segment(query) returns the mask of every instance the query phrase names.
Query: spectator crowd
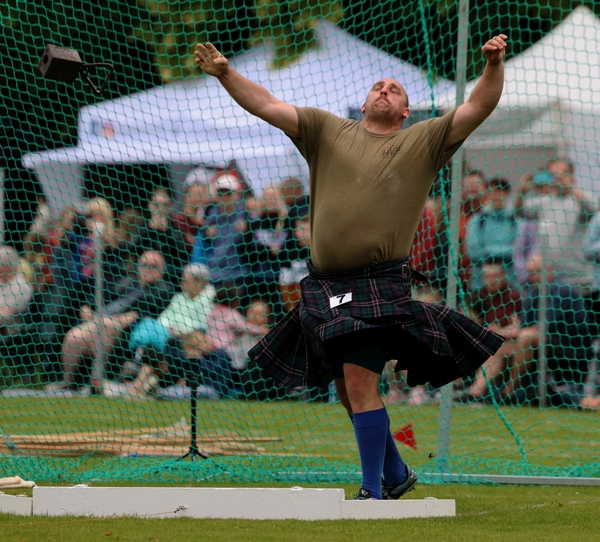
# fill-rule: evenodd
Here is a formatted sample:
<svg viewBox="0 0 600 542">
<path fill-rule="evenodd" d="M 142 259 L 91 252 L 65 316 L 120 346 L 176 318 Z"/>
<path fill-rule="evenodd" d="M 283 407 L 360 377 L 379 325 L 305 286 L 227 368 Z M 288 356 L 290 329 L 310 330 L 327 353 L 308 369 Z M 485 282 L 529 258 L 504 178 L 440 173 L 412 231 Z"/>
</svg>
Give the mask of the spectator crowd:
<svg viewBox="0 0 600 542">
<path fill-rule="evenodd" d="M 300 282 L 306 275 L 310 249 L 309 200 L 299 179 L 285 178 L 256 197 L 236 171 L 220 171 L 209 176 L 202 167 L 189 171 L 178 206 L 168 188 L 155 187 L 143 212 L 128 205 L 115 208 L 103 197 L 90 198 L 82 207 L 66 206 L 55 219 L 44 199 L 40 197 L 37 215 L 24 239 L 22 255 L 9 246 L 0 246 L 0 331 L 1 387 L 8 389 L 15 383 L 44 387 L 47 394 L 103 394 L 108 396 L 184 398 L 194 391 L 208 398 L 246 397 L 259 399 L 280 397 L 286 393 L 275 389 L 247 359 L 247 350 L 300 301 Z M 470 170 L 463 175 L 459 224 L 457 307 L 507 338 L 501 349 L 476 373 L 455 383 L 455 401 L 464 404 L 483 402 L 517 404 L 546 402 L 551 405 L 599 409 L 597 356 L 600 304 L 600 208 L 594 198 L 577 186 L 573 165 L 563 160 L 551 160 L 543 170 L 524 174 L 516 187 L 502 177 L 487 178 L 483 172 Z M 447 302 L 450 204 L 443 172 L 432 190 L 416 234 L 411 255 L 412 267 L 429 277 L 429 284 L 416 284 L 414 295 L 425 302 Z M 434 400 L 440 391 L 424 387 L 407 390 L 401 377 L 388 370 L 384 375 L 388 402 L 406 401 L 415 405 Z M 320 394 L 288 389 L 288 397 L 310 397 Z"/>
<path fill-rule="evenodd" d="M 305 276 L 309 250 L 309 204 L 300 179 L 288 178 L 256 198 L 237 171 L 220 171 L 210 175 L 201 167 L 188 172 L 178 207 L 169 188 L 155 186 L 143 211 L 126 205 L 116 209 L 105 197 L 91 197 L 79 207 L 67 205 L 55 220 L 44 198 L 38 201 L 38 213 L 23 240 L 24 251 L 20 256 L 11 246 L 0 246 L 0 388 L 8 392 L 16 386 L 44 386 L 45 393 L 65 395 L 94 393 L 109 396 L 182 398 L 190 395 L 192 383 L 198 394 L 215 399 L 242 395 L 255 398 L 279 395 L 260 374 L 259 367 L 251 367 L 246 354 L 278 318 L 300 301 L 299 282 Z"/>
<path fill-rule="evenodd" d="M 516 187 L 501 176 L 488 179 L 482 171 L 472 170 L 463 175 L 459 223 L 457 307 L 504 336 L 506 341 L 500 350 L 483 365 L 473 378 L 466 378 L 456 384 L 455 401 L 466 404 L 480 402 L 503 404 L 545 403 L 549 405 L 599 409 L 597 356 L 600 285 L 600 251 L 599 206 L 592 196 L 577 186 L 573 164 L 563 160 L 550 160 L 543 170 L 524 173 Z M 427 297 L 445 300 L 447 281 L 449 194 L 438 184 L 428 202 L 418 230 L 411 257 L 412 265 L 418 268 L 422 261 L 432 262 Z M 435 399 L 438 390 L 424 389 L 403 396 L 401 383 L 393 382 L 390 387 L 393 397 L 417 404 Z"/>
</svg>

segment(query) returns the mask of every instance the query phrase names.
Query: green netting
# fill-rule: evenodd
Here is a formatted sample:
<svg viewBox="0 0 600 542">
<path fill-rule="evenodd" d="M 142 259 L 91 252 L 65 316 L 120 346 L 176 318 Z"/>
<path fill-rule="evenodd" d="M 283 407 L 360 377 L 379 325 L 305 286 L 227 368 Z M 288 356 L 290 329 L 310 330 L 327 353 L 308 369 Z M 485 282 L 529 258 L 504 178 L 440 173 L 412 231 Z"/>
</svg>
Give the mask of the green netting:
<svg viewBox="0 0 600 542">
<path fill-rule="evenodd" d="M 486 362 L 482 370 L 441 390 L 425 386 L 409 389 L 403 376 L 386 369 L 380 386 L 402 454 L 424 481 L 477 480 L 464 475 L 600 477 L 598 456 L 600 393 L 597 354 L 600 267 L 600 222 L 596 182 L 600 163 L 600 110 L 595 99 L 600 89 L 600 9 L 596 3 L 552 0 L 488 2 L 284 0 L 180 1 L 74 1 L 6 0 L 0 7 L 0 131 L 4 244 L 0 249 L 0 471 L 38 481 L 175 483 L 183 481 L 291 482 L 360 482 L 360 467 L 351 425 L 333 389 L 276 389 L 244 353 L 298 302 L 310 246 L 307 165 L 286 136 L 239 108 L 215 79 L 202 74 L 193 61 L 195 43 L 212 41 L 236 69 L 290 104 L 318 106 L 344 118 L 361 119 L 360 107 L 373 82 L 391 75 L 405 86 L 413 112 L 404 126 L 450 111 L 465 81 L 467 98 L 484 69 L 480 45 L 500 31 L 509 37 L 504 94 L 494 114 L 472 134 L 435 181 L 413 243 L 411 263 L 431 280 L 414 288 L 416 298 L 454 306 L 510 337 L 500 354 Z M 96 96 L 81 78 L 69 84 L 42 78 L 38 62 L 48 43 L 77 50 L 85 63 L 109 62 L 116 70 L 102 96 Z M 197 384 L 197 447 L 209 459 L 179 460 L 190 449 L 191 395 Z M 88 73 L 98 87 L 108 72 L 101 67 Z"/>
</svg>

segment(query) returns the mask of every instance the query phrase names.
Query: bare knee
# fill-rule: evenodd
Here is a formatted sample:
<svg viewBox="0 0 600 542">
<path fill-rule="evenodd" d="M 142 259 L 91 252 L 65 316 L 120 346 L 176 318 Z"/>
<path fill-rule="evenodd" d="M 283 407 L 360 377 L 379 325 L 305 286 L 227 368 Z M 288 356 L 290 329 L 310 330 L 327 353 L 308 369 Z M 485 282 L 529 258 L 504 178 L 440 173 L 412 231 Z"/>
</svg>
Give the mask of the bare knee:
<svg viewBox="0 0 600 542">
<path fill-rule="evenodd" d="M 340 401 L 351 417 L 352 414 L 352 409 L 351 404 L 349 400 L 345 384 L 344 378 L 337 378 L 334 380 L 338 397 Z"/>
<path fill-rule="evenodd" d="M 344 376 L 345 386 L 350 405 L 354 413 L 376 410 L 383 407 L 379 392 L 379 384 L 381 379 L 381 375 L 359 366 L 351 364 L 344 364 Z"/>
</svg>

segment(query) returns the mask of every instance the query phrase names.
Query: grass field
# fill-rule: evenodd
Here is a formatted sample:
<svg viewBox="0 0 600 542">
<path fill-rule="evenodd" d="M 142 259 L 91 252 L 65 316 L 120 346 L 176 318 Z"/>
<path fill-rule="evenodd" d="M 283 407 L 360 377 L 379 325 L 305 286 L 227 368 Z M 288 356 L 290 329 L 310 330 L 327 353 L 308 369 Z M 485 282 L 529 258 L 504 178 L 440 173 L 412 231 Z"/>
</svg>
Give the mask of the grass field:
<svg viewBox="0 0 600 542">
<path fill-rule="evenodd" d="M 431 496 L 456 499 L 457 517 L 450 518 L 362 521 L 322 521 L 312 522 L 290 521 L 203 520 L 174 518 L 172 514 L 165 514 L 165 519 L 127 518 L 28 517 L 0 514 L 0 538 L 2 542 L 123 540 L 132 541 L 193 541 L 197 540 L 220 541 L 346 541 L 383 540 L 460 541 L 482 540 L 488 541 L 598 541 L 600 531 L 600 487 L 479 486 L 449 485 L 435 486 L 421 485 L 409 496 L 416 499 Z M 347 495 L 356 488 L 345 485 Z"/>
<path fill-rule="evenodd" d="M 419 407 L 389 406 L 394 431 L 411 422 L 417 441 L 417 450 L 398 444 L 406 461 L 420 471 L 423 482 L 410 498 L 436 497 L 457 499 L 457 517 L 425 520 L 308 522 L 284 521 L 193 520 L 166 513 L 164 519 L 128 518 L 29 518 L 0 514 L 0 541 L 75 540 L 249 540 L 260 541 L 401 539 L 438 540 L 558 540 L 597 541 L 600 537 L 600 487 L 562 487 L 428 484 L 427 473 L 437 472 L 438 407 L 434 404 Z M 286 402 L 255 403 L 232 401 L 200 401 L 198 409 L 198 434 L 232 432 L 244 436 L 271 436 L 282 440 L 264 443 L 264 455 L 222 457 L 191 463 L 165 458 L 122 458 L 96 455 L 68 458 L 35 458 L 0 454 L 0 471 L 4 476 L 17 475 L 35 480 L 39 484 L 67 485 L 83 482 L 95 485 L 266 486 L 344 487 L 348 498 L 358 489 L 359 467 L 350 423 L 339 404 Z M 598 413 L 530 408 L 456 406 L 452 411 L 450 468 L 453 473 L 524 474 L 600 476 L 600 417 Z M 117 430 L 169 427 L 190 416 L 188 403 L 159 401 L 129 402 L 97 397 L 58 399 L 24 397 L 0 399 L 0 429 L 6 434 L 60 434 L 94 430 L 110 432 Z"/>
<path fill-rule="evenodd" d="M 600 476 L 600 413 L 561 409 L 543 410 L 533 407 L 491 407 L 457 406 L 452 409 L 450 463 L 452 472 L 464 473 Z M 277 481 L 277 473 L 287 470 L 299 473 L 312 471 L 325 473 L 333 466 L 343 474 L 328 481 L 326 475 L 313 479 L 300 476 L 297 482 L 348 481 L 347 476 L 358 471 L 357 455 L 350 422 L 339 404 L 313 402 L 305 403 L 284 401 L 263 403 L 232 401 L 200 401 L 198 408 L 198 433 L 203 434 L 232 432 L 245 437 L 268 436 L 282 440 L 261 444 L 265 453 L 260 456 L 238 456 L 213 459 L 227 465 L 228 478 L 233 481 Z M 133 402 L 96 397 L 60 399 L 20 397 L 16 398 L 0 398 L 1 430 L 6 434 L 56 434 L 77 432 L 169 427 L 190 416 L 187 402 L 151 401 Z M 150 481 L 139 477 L 144 459 L 97 456 L 57 459 L 50 458 L 40 459 L 0 456 L 0 464 L 20 465 L 20 476 L 37 476 L 36 481 L 56 481 L 56 471 L 63 472 L 59 481 L 90 481 L 90 476 L 104 481 L 117 481 L 119 476 L 135 481 Z M 417 440 L 418 450 L 398 444 L 406 461 L 422 472 L 438 471 L 436 460 L 439 410 L 436 404 L 417 407 L 394 405 L 389 407 L 393 431 L 411 422 Z M 200 480 L 196 471 L 192 477 L 181 481 Z M 269 472 L 268 464 L 274 464 L 275 472 Z M 222 470 L 219 478 L 227 479 Z M 94 473 L 86 478 L 86 471 Z"/>
</svg>

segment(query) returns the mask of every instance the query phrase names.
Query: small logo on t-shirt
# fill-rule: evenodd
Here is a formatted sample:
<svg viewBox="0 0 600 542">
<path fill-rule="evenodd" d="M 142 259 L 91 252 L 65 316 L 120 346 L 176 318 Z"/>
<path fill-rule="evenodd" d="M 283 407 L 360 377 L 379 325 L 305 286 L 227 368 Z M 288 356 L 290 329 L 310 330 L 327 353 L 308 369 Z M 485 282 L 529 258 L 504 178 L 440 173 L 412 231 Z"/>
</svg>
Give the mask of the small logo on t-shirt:
<svg viewBox="0 0 600 542">
<path fill-rule="evenodd" d="M 396 155 L 401 149 L 401 145 L 394 145 L 386 149 L 382 149 L 382 157 L 385 157 L 390 158 Z"/>
</svg>

